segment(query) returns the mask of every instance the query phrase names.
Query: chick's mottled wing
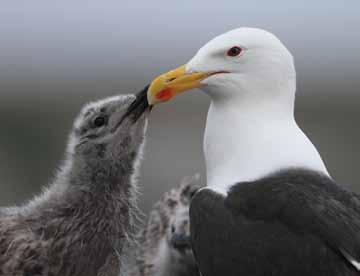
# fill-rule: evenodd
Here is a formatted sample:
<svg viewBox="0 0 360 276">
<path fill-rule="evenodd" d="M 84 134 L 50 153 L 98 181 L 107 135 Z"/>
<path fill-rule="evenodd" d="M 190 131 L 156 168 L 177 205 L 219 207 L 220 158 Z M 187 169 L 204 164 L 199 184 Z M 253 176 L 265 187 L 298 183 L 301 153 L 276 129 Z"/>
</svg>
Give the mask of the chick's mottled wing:
<svg viewBox="0 0 360 276">
<path fill-rule="evenodd" d="M 41 276 L 45 276 L 48 272 L 46 267 L 47 259 L 43 244 L 39 240 L 35 238 L 30 230 L 17 224 L 12 215 L 0 217 L 0 275 L 3 276 L 24 275 Z"/>
</svg>

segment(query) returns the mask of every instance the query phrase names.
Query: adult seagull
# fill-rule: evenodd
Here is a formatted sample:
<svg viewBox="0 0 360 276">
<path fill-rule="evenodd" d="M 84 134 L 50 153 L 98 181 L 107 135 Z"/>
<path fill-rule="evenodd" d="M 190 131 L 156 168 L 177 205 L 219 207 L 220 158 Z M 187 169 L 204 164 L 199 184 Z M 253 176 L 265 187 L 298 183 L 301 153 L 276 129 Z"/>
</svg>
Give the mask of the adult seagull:
<svg viewBox="0 0 360 276">
<path fill-rule="evenodd" d="M 360 197 L 336 184 L 331 178 L 317 150 L 299 127 L 294 118 L 294 105 L 296 85 L 296 75 L 292 56 L 283 44 L 272 34 L 263 30 L 251 28 L 239 28 L 218 36 L 203 46 L 187 64 L 154 79 L 147 93 L 148 103 L 152 105 L 169 100 L 181 92 L 198 87 L 211 97 L 204 138 L 204 148 L 207 171 L 207 187 L 199 191 L 194 197 L 190 207 L 192 245 L 202 276 L 277 275 L 359 275 L 360 263 Z"/>
</svg>

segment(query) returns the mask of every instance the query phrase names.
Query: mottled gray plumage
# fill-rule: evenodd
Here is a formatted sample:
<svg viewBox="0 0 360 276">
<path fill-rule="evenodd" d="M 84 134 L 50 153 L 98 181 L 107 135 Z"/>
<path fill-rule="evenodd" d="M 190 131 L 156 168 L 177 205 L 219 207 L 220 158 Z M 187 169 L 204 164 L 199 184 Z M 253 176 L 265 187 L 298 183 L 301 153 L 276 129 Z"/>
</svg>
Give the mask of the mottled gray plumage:
<svg viewBox="0 0 360 276">
<path fill-rule="evenodd" d="M 65 160 L 53 182 L 37 197 L 20 207 L 1 209 L 0 214 L 0 275 L 13 276 L 110 276 L 119 274 L 123 246 L 131 239 L 136 215 L 136 173 L 142 149 L 147 121 L 146 114 L 139 116 L 144 110 L 136 113 L 136 122 L 131 114 L 119 124 L 127 108 L 136 97 L 128 95 L 114 97 L 90 104 L 84 108 L 75 122 L 70 137 Z"/>
<path fill-rule="evenodd" d="M 137 261 L 130 274 L 132 276 L 200 276 L 191 248 L 190 241 L 189 212 L 190 200 L 194 193 L 200 188 L 199 181 L 199 175 L 193 177 L 185 178 L 179 186 L 164 194 L 160 200 L 155 205 L 151 212 L 146 226 L 139 235 L 139 245 L 136 254 Z"/>
</svg>

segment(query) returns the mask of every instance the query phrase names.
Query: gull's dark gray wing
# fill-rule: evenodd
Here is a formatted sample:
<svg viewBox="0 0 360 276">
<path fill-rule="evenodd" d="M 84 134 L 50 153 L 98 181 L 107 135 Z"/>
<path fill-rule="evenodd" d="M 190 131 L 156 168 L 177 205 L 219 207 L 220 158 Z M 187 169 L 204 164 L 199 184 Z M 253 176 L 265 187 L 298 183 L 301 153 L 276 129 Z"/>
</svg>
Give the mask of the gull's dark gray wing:
<svg viewBox="0 0 360 276">
<path fill-rule="evenodd" d="M 359 196 L 344 189 L 325 176 L 304 170 L 287 170 L 254 182 L 239 183 L 233 187 L 226 198 L 207 189 L 203 189 L 194 197 L 190 211 L 193 249 L 201 270 L 204 276 L 268 275 L 360 275 L 356 267 L 360 257 L 360 205 Z"/>
</svg>

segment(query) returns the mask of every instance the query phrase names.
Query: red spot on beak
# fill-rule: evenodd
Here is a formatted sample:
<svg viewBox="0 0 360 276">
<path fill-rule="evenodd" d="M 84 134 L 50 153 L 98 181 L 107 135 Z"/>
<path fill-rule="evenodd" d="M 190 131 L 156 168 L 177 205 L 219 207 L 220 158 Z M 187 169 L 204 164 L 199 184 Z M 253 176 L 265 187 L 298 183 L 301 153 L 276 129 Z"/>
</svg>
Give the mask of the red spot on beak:
<svg viewBox="0 0 360 276">
<path fill-rule="evenodd" d="M 166 88 L 159 92 L 156 96 L 157 99 L 163 101 L 167 101 L 171 99 L 172 97 L 171 89 L 170 88 Z"/>
</svg>

